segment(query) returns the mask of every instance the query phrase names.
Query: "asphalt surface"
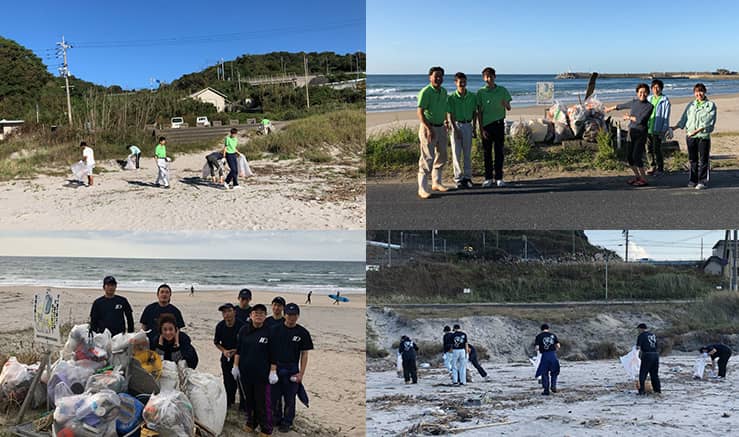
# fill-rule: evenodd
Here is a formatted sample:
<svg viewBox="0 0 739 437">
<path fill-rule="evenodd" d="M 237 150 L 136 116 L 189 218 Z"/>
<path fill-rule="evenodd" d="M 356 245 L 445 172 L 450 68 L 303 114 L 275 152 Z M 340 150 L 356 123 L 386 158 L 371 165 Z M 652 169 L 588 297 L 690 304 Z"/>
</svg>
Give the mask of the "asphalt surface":
<svg viewBox="0 0 739 437">
<path fill-rule="evenodd" d="M 387 183 L 367 181 L 367 228 L 374 230 L 460 229 L 498 229 L 513 230 L 536 229 L 550 230 L 595 229 L 726 229 L 739 227 L 739 170 L 712 170 L 708 190 L 697 190 L 687 187 L 688 173 L 676 173 L 649 179 L 650 185 L 646 187 L 630 187 L 625 176 L 550 178 L 514 181 L 503 188 L 475 188 L 434 194 L 432 198 L 424 200 L 417 197 L 416 183 Z"/>
</svg>

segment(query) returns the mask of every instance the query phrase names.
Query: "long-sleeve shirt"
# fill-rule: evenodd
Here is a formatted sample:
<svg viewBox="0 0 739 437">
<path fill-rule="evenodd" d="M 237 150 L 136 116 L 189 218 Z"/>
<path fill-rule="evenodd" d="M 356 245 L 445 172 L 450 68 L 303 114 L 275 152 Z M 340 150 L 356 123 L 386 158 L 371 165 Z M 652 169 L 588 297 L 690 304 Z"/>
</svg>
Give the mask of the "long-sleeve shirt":
<svg viewBox="0 0 739 437">
<path fill-rule="evenodd" d="M 649 134 L 661 134 L 665 132 L 669 129 L 669 122 L 671 111 L 671 104 L 667 96 L 661 95 L 660 96 L 652 95 L 649 101 L 655 107 L 649 119 Z"/>
<path fill-rule="evenodd" d="M 632 129 L 646 132 L 648 128 L 648 122 L 653 110 L 653 105 L 647 101 L 643 101 L 636 99 L 632 100 L 632 101 L 620 104 L 616 106 L 616 110 L 630 109 L 630 116 L 634 117 L 637 121 L 630 121 L 629 129 Z"/>
<path fill-rule="evenodd" d="M 713 102 L 706 99 L 702 102 L 695 100 L 689 103 L 686 107 L 676 127 L 683 128 L 689 133 L 701 128 L 704 130 L 693 136 L 695 138 L 710 138 L 710 134 L 713 132 L 716 120 L 716 106 Z"/>
<path fill-rule="evenodd" d="M 124 332 L 134 332 L 134 320 L 131 306 L 125 297 L 115 295 L 110 298 L 103 296 L 96 299 L 91 307 L 90 316 L 90 327 L 95 332 L 102 333 L 106 328 L 114 335 Z"/>
<path fill-rule="evenodd" d="M 150 349 L 155 351 L 164 360 L 172 361 L 176 363 L 184 359 L 188 367 L 194 369 L 197 367 L 199 360 L 196 350 L 194 348 L 188 335 L 182 332 L 179 332 L 179 346 L 175 346 L 174 342 L 169 342 L 165 340 L 163 345 L 159 345 L 158 338 L 154 340 L 150 338 Z"/>
</svg>

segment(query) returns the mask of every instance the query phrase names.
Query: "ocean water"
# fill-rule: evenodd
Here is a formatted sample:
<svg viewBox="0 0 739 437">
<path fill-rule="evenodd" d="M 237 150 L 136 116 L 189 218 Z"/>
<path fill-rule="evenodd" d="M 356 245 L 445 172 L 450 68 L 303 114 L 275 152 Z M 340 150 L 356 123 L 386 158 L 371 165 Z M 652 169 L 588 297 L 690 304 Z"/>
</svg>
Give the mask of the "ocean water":
<svg viewBox="0 0 739 437">
<path fill-rule="evenodd" d="M 428 83 L 428 77 L 425 73 L 417 75 L 368 75 L 367 82 L 366 111 L 371 112 L 415 110 L 417 102 L 417 95 L 420 89 Z M 587 86 L 588 79 L 567 79 L 555 80 L 555 75 L 506 75 L 502 74 L 497 76 L 496 83 L 507 88 L 513 98 L 512 106 L 536 106 L 536 82 L 554 82 L 555 100 L 568 104 L 578 102 L 578 95 L 583 99 Z M 636 85 L 647 80 L 635 79 L 597 78 L 595 94 L 601 101 L 625 101 L 634 98 Z M 665 86 L 663 93 L 669 97 L 687 97 L 693 95 L 693 87 L 697 81 L 693 79 L 663 79 Z M 708 96 L 722 94 L 739 93 L 739 80 L 702 80 L 708 90 Z M 468 90 L 475 91 L 485 85 L 481 75 L 468 75 Z M 450 94 L 455 88 L 453 73 L 445 75 L 444 86 Z"/>
<path fill-rule="evenodd" d="M 116 276 L 119 289 L 147 292 L 155 291 L 158 285 L 165 282 L 171 286 L 174 292 L 187 292 L 193 283 L 196 290 L 237 290 L 244 287 L 262 290 L 272 290 L 291 291 L 304 293 L 311 289 L 316 294 L 328 294 L 340 290 L 342 294 L 365 293 L 365 262 L 299 261 L 233 260 L 195 260 L 33 257 L 0 257 L 0 285 L 16 285 L 46 287 L 90 288 L 102 289 L 102 278 L 108 275 Z"/>
</svg>

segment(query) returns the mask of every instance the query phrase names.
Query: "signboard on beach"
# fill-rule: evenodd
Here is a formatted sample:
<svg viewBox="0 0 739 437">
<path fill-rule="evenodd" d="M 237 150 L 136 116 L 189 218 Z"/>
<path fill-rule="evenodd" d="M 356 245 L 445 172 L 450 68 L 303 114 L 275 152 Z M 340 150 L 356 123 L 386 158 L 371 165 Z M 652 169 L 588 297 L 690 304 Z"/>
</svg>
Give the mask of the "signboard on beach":
<svg viewBox="0 0 739 437">
<path fill-rule="evenodd" d="M 33 308 L 33 317 L 34 339 L 52 346 L 63 346 L 61 339 L 59 310 L 60 300 L 60 294 L 51 294 L 48 290 L 44 293 L 35 294 Z"/>
<path fill-rule="evenodd" d="M 536 97 L 537 105 L 550 105 L 554 103 L 554 82 L 536 82 Z"/>
</svg>

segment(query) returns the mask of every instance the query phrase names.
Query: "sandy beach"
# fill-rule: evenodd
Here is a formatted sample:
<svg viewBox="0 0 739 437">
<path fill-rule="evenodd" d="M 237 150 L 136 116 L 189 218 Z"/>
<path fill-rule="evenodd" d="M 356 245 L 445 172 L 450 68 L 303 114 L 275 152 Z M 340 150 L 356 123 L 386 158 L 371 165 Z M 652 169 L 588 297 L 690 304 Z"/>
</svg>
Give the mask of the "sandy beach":
<svg viewBox="0 0 739 437">
<path fill-rule="evenodd" d="M 708 98 L 716 103 L 718 114 L 714 133 L 735 134 L 727 137 L 713 135 L 711 152 L 712 156 L 722 155 L 739 156 L 739 94 L 730 95 L 710 96 L 710 88 Z M 415 111 L 399 111 L 395 112 L 368 112 L 366 121 L 368 137 L 402 127 L 418 128 L 418 123 Z M 547 107 L 543 106 L 530 106 L 526 107 L 514 107 L 507 115 L 507 120 L 532 119 L 543 118 Z M 671 100 L 671 124 L 676 124 L 685 108 L 692 98 L 676 98 Z M 681 150 L 686 151 L 685 131 L 676 131 L 675 139 L 679 142 Z M 626 111 L 612 112 L 616 118 L 628 113 Z M 603 101 L 604 103 L 613 104 L 622 102 Z M 448 91 L 452 88 L 447 87 Z"/>
<path fill-rule="evenodd" d="M 311 434 L 365 436 L 365 295 L 349 295 L 351 301 L 337 306 L 327 297 L 314 294 L 311 305 L 303 305 L 305 294 L 279 293 L 289 302 L 296 302 L 302 307 L 299 323 L 310 331 L 316 349 L 309 354 L 309 362 L 304 382 L 310 398 L 310 409 L 298 405 L 295 431 L 285 435 L 304 435 L 308 426 Z M 200 359 L 198 370 L 221 376 L 219 353 L 212 342 L 215 326 L 222 319 L 217 307 L 224 302 L 235 302 L 237 292 L 197 291 L 193 297 L 187 292 L 176 290 L 171 302 L 180 309 L 187 325 L 184 331 L 191 337 Z M 3 286 L 0 290 L 0 355 L 8 356 L 23 350 L 31 350 L 33 336 L 31 321 L 33 295 L 44 288 Z M 61 293 L 61 320 L 65 323 L 86 323 L 92 301 L 102 294 L 102 290 L 72 289 L 51 289 Z M 118 294 L 126 297 L 132 305 L 137 329 L 139 318 L 145 306 L 155 301 L 155 293 L 131 292 L 119 290 Z M 253 303 L 269 304 L 277 293 L 253 290 Z"/>
<path fill-rule="evenodd" d="M 98 162 L 97 167 L 103 170 L 91 188 L 71 183 L 72 173 L 62 176 L 43 176 L 30 180 L 18 180 L 0 183 L 0 230 L 38 229 L 51 230 L 128 230 L 225 229 L 253 230 L 274 229 L 362 229 L 365 224 L 365 179 L 357 176 L 356 165 L 325 165 L 299 160 L 259 160 L 249 162 L 255 176 L 240 181 L 242 189 L 225 191 L 222 187 L 200 179 L 206 152 L 178 156 L 170 165 L 171 189 L 156 188 L 154 184 L 157 174 L 154 160 L 142 157 L 140 170 L 123 171 L 115 161 Z"/>
</svg>

